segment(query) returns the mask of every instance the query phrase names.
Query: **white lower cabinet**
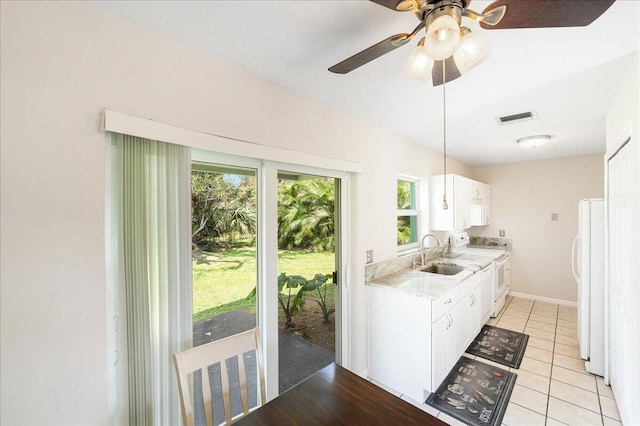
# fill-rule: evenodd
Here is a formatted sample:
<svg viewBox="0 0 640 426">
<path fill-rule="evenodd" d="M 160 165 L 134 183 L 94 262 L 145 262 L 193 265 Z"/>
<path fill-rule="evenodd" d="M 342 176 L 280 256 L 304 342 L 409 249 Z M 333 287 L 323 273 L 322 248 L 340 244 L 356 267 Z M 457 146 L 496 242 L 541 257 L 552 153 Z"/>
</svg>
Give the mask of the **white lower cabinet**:
<svg viewBox="0 0 640 426">
<path fill-rule="evenodd" d="M 407 294 L 396 290 L 375 286 L 368 286 L 368 352 L 369 360 L 368 375 L 373 379 L 417 401 L 424 402 L 430 393 L 437 388 L 479 331 L 482 325 L 482 273 L 478 272 L 461 283 L 453 286 L 451 290 L 437 300 Z"/>
<path fill-rule="evenodd" d="M 432 333 L 432 377 L 431 390 L 435 389 L 444 379 L 457 360 L 458 347 L 457 334 L 459 323 L 457 308 L 447 312 L 435 322 L 431 325 Z"/>
<path fill-rule="evenodd" d="M 377 381 L 417 401 L 423 402 L 429 394 L 424 392 L 431 389 L 431 320 L 431 299 L 410 295 L 392 290 L 368 285 L 368 375 Z"/>
<path fill-rule="evenodd" d="M 457 309 L 459 320 L 459 326 L 457 340 L 457 349 L 459 353 L 464 353 L 466 349 L 479 332 L 481 327 L 481 288 L 478 282 L 475 287 L 465 296 L 458 303 Z"/>
</svg>

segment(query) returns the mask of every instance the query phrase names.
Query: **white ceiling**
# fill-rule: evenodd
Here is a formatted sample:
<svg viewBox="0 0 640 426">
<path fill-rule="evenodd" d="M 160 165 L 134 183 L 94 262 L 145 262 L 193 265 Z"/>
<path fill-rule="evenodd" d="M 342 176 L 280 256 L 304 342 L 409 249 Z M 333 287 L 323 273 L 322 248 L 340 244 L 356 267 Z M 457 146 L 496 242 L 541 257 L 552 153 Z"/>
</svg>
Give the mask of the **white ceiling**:
<svg viewBox="0 0 640 426">
<path fill-rule="evenodd" d="M 89 2 L 117 15 L 293 90 L 438 151 L 442 153 L 442 87 L 404 77 L 401 70 L 418 39 L 346 75 L 331 74 L 326 68 L 396 33 L 410 33 L 419 22 L 413 14 L 393 11 L 366 0 L 348 1 L 311 0 L 285 1 L 108 1 Z M 492 55 L 467 74 L 447 85 L 447 154 L 472 166 L 477 166 L 605 152 L 605 115 L 622 78 L 629 66 L 631 53 L 639 50 L 640 1 L 618 0 L 607 12 L 588 27 L 484 31 L 476 23 L 465 18 L 464 23 L 485 41 Z M 516 146 L 515 139 L 532 134 L 550 134 L 553 138 L 549 144 L 532 150 Z M 539 120 L 499 126 L 494 117 L 530 111 L 537 111 Z M 490 1 L 471 1 L 470 9 L 482 11 Z"/>
</svg>

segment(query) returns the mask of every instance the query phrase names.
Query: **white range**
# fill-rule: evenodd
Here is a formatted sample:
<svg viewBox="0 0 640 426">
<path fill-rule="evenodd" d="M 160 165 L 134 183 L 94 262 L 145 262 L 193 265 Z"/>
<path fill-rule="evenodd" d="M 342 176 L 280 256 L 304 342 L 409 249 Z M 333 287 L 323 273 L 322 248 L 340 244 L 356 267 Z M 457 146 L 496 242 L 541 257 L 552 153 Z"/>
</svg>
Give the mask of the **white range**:
<svg viewBox="0 0 640 426">
<path fill-rule="evenodd" d="M 450 236 L 451 253 L 445 257 L 453 258 L 458 264 L 467 259 L 471 259 L 478 256 L 488 257 L 496 260 L 495 267 L 495 281 L 492 287 L 492 296 L 493 304 L 491 310 L 491 316 L 496 317 L 505 304 L 506 296 L 510 290 L 510 257 L 509 252 L 502 248 L 482 248 L 468 247 L 469 241 L 469 235 L 465 232 L 459 232 Z"/>
</svg>

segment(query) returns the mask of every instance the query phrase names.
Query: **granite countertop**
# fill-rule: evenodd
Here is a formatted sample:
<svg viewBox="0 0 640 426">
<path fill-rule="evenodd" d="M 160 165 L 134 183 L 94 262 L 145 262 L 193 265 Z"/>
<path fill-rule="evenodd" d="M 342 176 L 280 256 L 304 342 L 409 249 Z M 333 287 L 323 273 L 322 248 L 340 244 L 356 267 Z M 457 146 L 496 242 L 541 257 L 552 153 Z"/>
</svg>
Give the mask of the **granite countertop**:
<svg viewBox="0 0 640 426">
<path fill-rule="evenodd" d="M 432 260 L 426 263 L 451 264 L 464 267 L 464 270 L 455 275 L 442 275 L 422 272 L 417 269 L 406 269 L 368 281 L 367 285 L 379 287 L 415 296 L 436 300 L 465 280 L 483 269 L 506 252 L 501 248 L 467 248 L 464 253 L 459 254 L 453 253 Z"/>
</svg>

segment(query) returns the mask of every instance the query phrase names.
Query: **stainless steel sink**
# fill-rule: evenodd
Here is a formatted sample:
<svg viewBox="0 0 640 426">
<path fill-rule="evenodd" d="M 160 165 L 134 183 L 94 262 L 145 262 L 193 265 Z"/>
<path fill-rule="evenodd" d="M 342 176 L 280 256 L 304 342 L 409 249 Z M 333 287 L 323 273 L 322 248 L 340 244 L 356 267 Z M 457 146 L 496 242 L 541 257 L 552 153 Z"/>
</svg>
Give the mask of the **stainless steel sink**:
<svg viewBox="0 0 640 426">
<path fill-rule="evenodd" d="M 431 265 L 418 269 L 423 272 L 438 274 L 443 275 L 455 275 L 460 272 L 464 270 L 464 268 L 459 266 L 453 265 L 431 264 Z"/>
</svg>

